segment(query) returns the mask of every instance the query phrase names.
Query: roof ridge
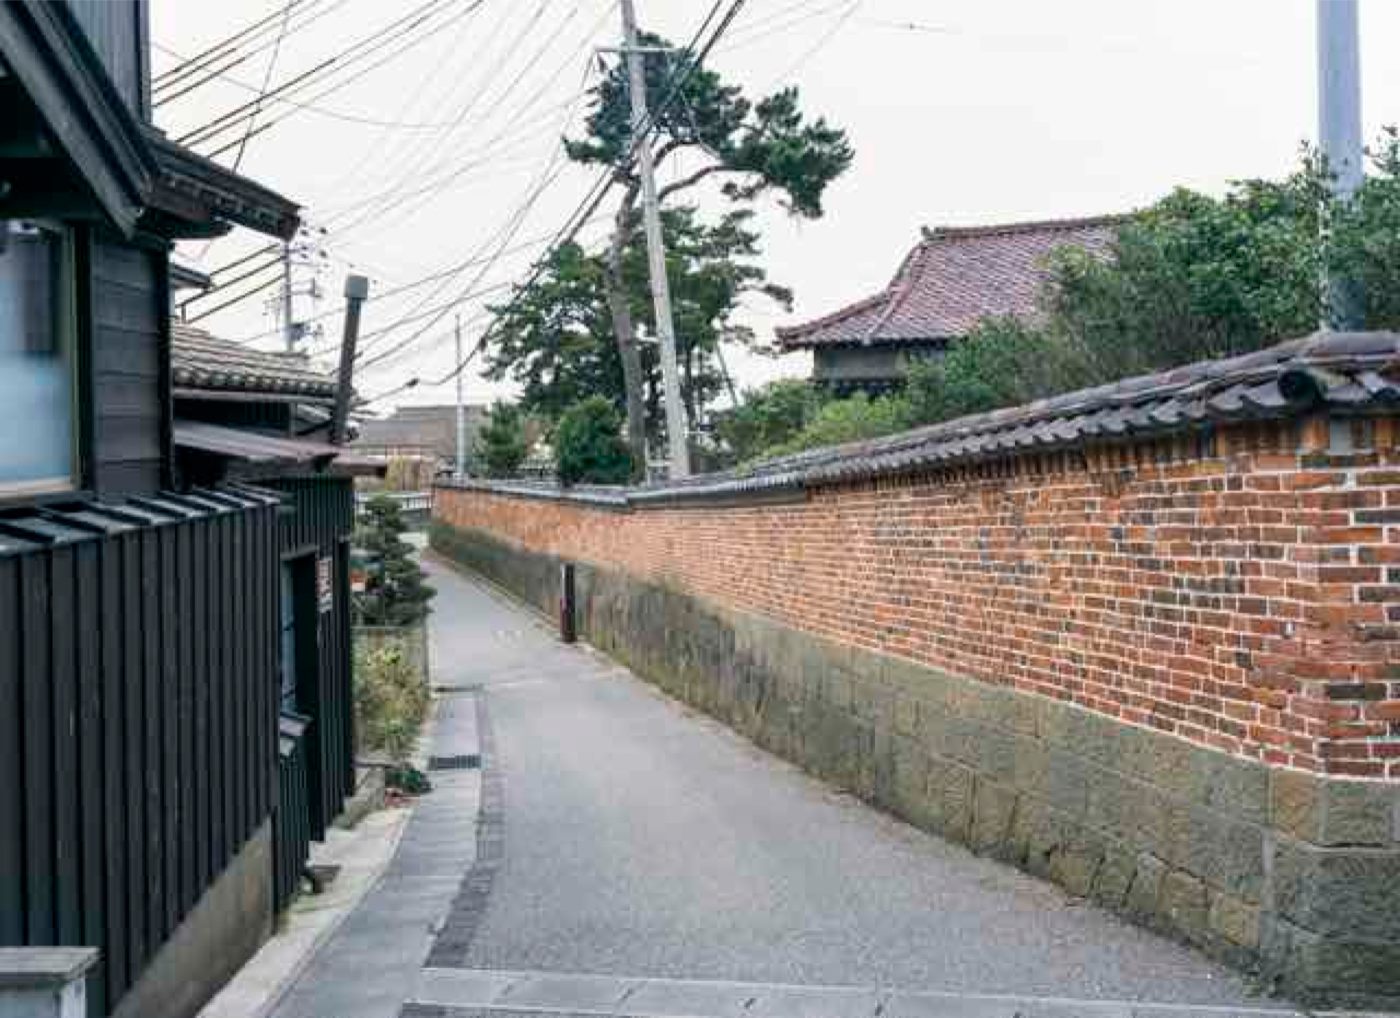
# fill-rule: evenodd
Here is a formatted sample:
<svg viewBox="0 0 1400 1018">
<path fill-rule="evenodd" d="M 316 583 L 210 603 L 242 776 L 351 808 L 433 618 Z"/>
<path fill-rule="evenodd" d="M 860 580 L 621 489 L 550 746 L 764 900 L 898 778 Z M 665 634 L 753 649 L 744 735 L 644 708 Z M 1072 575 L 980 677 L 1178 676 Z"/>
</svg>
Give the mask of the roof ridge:
<svg viewBox="0 0 1400 1018">
<path fill-rule="evenodd" d="M 922 242 L 926 243 L 949 239 L 1045 232 L 1056 230 L 1068 230 L 1099 226 L 1110 226 L 1126 222 L 1134 218 L 1135 213 L 1129 212 L 1057 219 L 1028 220 L 989 224 L 921 226 Z"/>
</svg>

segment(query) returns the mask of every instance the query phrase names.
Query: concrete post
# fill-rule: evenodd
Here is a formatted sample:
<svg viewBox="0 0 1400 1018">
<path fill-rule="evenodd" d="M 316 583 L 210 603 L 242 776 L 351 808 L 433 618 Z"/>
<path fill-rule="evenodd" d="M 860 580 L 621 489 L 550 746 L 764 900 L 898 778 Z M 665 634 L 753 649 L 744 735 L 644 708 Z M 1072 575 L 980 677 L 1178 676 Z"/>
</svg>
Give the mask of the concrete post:
<svg viewBox="0 0 1400 1018">
<path fill-rule="evenodd" d="M 99 958 L 98 948 L 89 947 L 36 947 L 32 948 L 0 948 L 0 1018 L 86 1018 L 87 1009 L 85 991 L 86 975 Z"/>
</svg>

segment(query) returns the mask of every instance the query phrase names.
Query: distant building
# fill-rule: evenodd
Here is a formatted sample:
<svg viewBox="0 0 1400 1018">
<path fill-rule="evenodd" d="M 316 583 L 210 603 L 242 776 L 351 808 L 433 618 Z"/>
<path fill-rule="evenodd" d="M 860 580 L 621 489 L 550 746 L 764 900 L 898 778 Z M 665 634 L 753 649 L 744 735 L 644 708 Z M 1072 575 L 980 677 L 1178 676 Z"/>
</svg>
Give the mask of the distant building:
<svg viewBox="0 0 1400 1018">
<path fill-rule="evenodd" d="M 456 456 L 456 407 L 452 404 L 441 405 L 400 406 L 390 418 L 361 418 L 359 435 L 350 447 L 357 453 L 365 457 L 431 459 L 441 466 L 451 466 Z M 469 404 L 465 406 L 466 426 L 466 443 L 469 456 L 477 435 L 489 414 L 489 408 L 482 404 Z"/>
<path fill-rule="evenodd" d="M 1058 247 L 1075 246 L 1097 253 L 1106 252 L 1123 217 L 1106 217 L 969 227 L 924 228 L 920 242 L 906 256 L 888 287 L 876 294 L 809 322 L 775 330 L 783 351 L 810 349 L 814 357 L 813 379 L 839 390 L 881 390 L 898 384 L 912 360 L 940 356 L 950 342 L 966 335 L 982 319 L 989 316 L 1033 317 L 1037 313 L 1036 299 L 1046 278 L 1045 257 Z"/>
</svg>

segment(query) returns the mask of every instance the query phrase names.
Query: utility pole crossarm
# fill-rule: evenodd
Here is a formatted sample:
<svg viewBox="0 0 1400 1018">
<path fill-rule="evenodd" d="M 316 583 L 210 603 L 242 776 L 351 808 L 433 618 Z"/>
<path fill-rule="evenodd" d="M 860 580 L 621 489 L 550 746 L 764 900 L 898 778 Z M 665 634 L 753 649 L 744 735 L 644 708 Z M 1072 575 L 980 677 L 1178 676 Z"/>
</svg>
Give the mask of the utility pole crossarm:
<svg viewBox="0 0 1400 1018">
<path fill-rule="evenodd" d="M 636 150 L 641 187 L 650 281 L 655 311 L 656 327 L 661 349 L 661 361 L 671 478 L 689 477 L 689 449 L 685 415 L 682 401 L 664 243 L 654 171 L 654 156 L 647 138 L 650 128 L 645 78 L 644 53 L 638 48 L 634 0 L 620 0 L 625 52 L 628 66 L 633 146 Z"/>
</svg>

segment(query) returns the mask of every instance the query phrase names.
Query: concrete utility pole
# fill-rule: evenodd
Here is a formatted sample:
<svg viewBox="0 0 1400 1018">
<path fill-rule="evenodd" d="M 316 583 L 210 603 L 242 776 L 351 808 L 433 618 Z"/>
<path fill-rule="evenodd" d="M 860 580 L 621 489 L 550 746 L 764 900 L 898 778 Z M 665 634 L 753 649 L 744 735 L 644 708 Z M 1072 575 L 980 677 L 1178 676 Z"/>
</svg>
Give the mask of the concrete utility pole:
<svg viewBox="0 0 1400 1018">
<path fill-rule="evenodd" d="M 1317 0 L 1319 125 L 1320 148 L 1333 179 L 1333 193 L 1341 204 L 1347 204 L 1361 184 L 1364 176 L 1362 132 L 1358 8 L 1357 0 Z M 1324 327 L 1339 330 L 1364 328 L 1364 296 L 1358 280 L 1336 275 L 1328 271 L 1324 283 Z"/>
<path fill-rule="evenodd" d="M 291 250 L 292 241 L 288 240 L 284 243 L 282 255 L 282 272 L 283 276 L 282 295 L 283 306 L 282 311 L 285 350 L 289 353 L 294 352 L 295 334 L 293 319 L 292 267 Z"/>
<path fill-rule="evenodd" d="M 368 294 L 368 281 L 366 277 L 352 274 L 346 277 L 344 288 L 346 310 L 337 385 L 331 425 L 331 443 L 338 445 L 343 444 L 346 436 L 356 347 L 360 323 L 362 305 Z"/>
<path fill-rule="evenodd" d="M 654 176 L 653 152 L 645 137 L 649 132 L 649 120 L 645 82 L 644 54 L 638 49 L 636 22 L 633 0 L 620 0 L 624 39 L 623 47 L 628 66 L 632 133 L 641 181 L 645 231 L 648 253 L 649 273 L 659 340 L 669 451 L 671 478 L 682 478 L 690 475 L 688 438 L 677 363 L 677 354 L 665 257 L 665 248 Z"/>
<path fill-rule="evenodd" d="M 455 380 L 456 401 L 455 406 L 455 477 L 460 478 L 465 477 L 466 437 L 465 412 L 463 398 L 463 371 L 457 370 Z M 456 357 L 455 363 L 459 365 L 463 364 L 460 314 L 454 320 L 455 353 Z"/>
</svg>

